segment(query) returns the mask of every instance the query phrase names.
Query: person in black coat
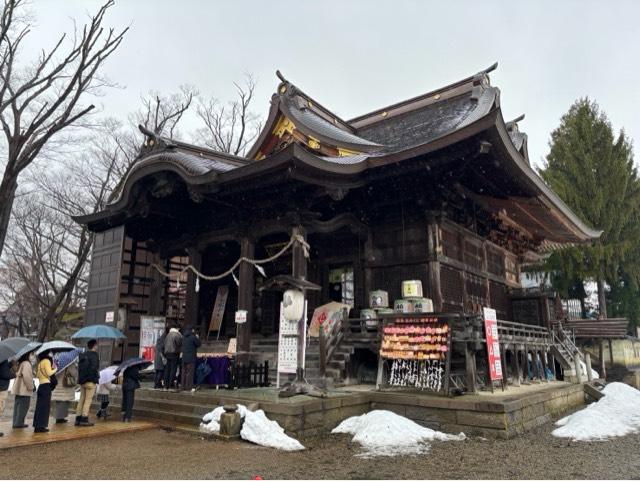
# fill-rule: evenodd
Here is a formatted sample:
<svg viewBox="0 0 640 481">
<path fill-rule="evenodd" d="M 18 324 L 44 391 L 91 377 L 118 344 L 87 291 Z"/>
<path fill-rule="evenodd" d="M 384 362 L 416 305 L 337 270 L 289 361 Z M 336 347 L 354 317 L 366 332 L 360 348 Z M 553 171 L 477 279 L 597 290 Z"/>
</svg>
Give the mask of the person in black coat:
<svg viewBox="0 0 640 481">
<path fill-rule="evenodd" d="M 91 404 L 99 382 L 99 367 L 100 365 L 99 356 L 97 352 L 98 346 L 97 340 L 93 339 L 87 343 L 87 350 L 79 356 L 78 375 L 78 383 L 81 387 L 81 395 L 76 410 L 76 417 L 75 426 L 94 426 L 89 420 L 89 413 Z"/>
<path fill-rule="evenodd" d="M 4 410 L 6 401 L 8 394 L 9 385 L 11 379 L 15 378 L 15 374 L 10 366 L 9 361 L 0 362 L 0 418 L 2 417 Z M 0 432 L 0 437 L 4 436 L 2 432 Z"/>
<path fill-rule="evenodd" d="M 182 342 L 182 356 L 181 383 L 182 389 L 188 391 L 193 389 L 193 384 L 195 373 L 195 365 L 197 358 L 197 349 L 202 344 L 197 334 L 194 334 L 191 327 L 187 327 L 184 332 Z"/>
<path fill-rule="evenodd" d="M 140 365 L 132 366 L 126 369 L 123 374 L 122 395 L 122 422 L 131 422 L 135 395 L 135 390 L 140 388 L 139 374 L 140 370 Z"/>
</svg>

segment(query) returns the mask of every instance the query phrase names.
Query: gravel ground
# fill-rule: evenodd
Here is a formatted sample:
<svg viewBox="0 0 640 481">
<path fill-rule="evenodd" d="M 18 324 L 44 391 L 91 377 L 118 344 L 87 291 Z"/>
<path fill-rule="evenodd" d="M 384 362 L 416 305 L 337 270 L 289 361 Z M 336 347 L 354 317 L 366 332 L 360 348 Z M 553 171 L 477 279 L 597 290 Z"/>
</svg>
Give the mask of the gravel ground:
<svg viewBox="0 0 640 481">
<path fill-rule="evenodd" d="M 108 436 L 81 441 L 72 441 L 0 451 L 0 478 L 7 479 L 101 479 L 163 479 L 219 478 L 236 479 L 250 479 L 256 475 L 269 479 L 437 479 L 448 478 L 471 479 L 556 479 L 579 478 L 612 479 L 640 479 L 639 434 L 604 442 L 578 443 L 554 438 L 549 434 L 553 426 L 547 425 L 518 438 L 509 440 L 486 440 L 475 438 L 460 442 L 433 443 L 430 453 L 416 457 L 362 459 L 354 456 L 361 450 L 350 442 L 350 436 L 336 435 L 305 440 L 306 451 L 287 453 L 240 442 L 219 442 L 179 433 L 156 430 Z"/>
</svg>

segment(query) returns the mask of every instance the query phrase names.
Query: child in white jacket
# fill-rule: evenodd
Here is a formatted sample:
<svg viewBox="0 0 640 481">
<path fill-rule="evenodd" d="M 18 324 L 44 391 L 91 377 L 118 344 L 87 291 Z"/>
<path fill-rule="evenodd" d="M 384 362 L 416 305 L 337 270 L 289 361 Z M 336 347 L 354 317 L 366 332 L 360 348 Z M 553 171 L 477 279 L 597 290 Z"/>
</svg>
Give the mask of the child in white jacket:
<svg viewBox="0 0 640 481">
<path fill-rule="evenodd" d="M 109 415 L 108 412 L 108 408 L 110 401 L 109 395 L 111 391 L 114 391 L 119 387 L 111 381 L 110 382 L 99 384 L 97 388 L 97 399 L 101 404 L 100 408 L 96 415 L 98 418 L 102 418 L 106 419 Z"/>
</svg>

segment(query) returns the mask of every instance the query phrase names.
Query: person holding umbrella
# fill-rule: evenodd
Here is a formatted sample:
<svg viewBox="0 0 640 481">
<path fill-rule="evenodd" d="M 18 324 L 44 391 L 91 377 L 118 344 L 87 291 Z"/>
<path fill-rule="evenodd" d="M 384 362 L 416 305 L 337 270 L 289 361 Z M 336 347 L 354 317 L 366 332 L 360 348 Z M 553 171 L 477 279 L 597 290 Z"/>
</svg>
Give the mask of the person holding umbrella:
<svg viewBox="0 0 640 481">
<path fill-rule="evenodd" d="M 135 390 L 140 387 L 139 377 L 139 373 L 141 369 L 151 364 L 151 361 L 141 358 L 132 358 L 122 363 L 114 373 L 114 377 L 123 372 L 122 395 L 122 422 L 131 422 L 135 395 Z"/>
<path fill-rule="evenodd" d="M 11 379 L 15 378 L 15 374 L 11 368 L 10 364 L 8 360 L 3 360 L 5 361 L 0 362 L 0 419 L 2 418 L 4 411 L 6 401 L 8 394 L 8 390 Z M 0 433 L 0 438 L 4 435 L 1 431 Z"/>
<path fill-rule="evenodd" d="M 117 389 L 117 385 L 112 382 L 116 379 L 114 373 L 118 366 L 111 366 L 100 371 L 100 378 L 97 390 L 97 400 L 101 403 L 100 408 L 96 414 L 97 417 L 106 420 L 109 415 L 108 412 L 108 407 L 110 403 L 110 392 Z"/>
<path fill-rule="evenodd" d="M 38 363 L 36 373 L 39 383 L 33 422 L 34 431 L 37 433 L 45 433 L 49 431 L 48 424 L 50 412 L 52 391 L 55 387 L 52 383 L 53 378 L 53 384 L 57 381 L 54 376 L 56 372 L 54 368 L 50 350 L 42 350 L 38 355 Z"/>
<path fill-rule="evenodd" d="M 100 363 L 97 351 L 98 347 L 98 342 L 94 339 L 90 339 L 87 344 L 87 351 L 82 354 L 79 359 L 78 376 L 78 382 L 81 386 L 81 395 L 76 410 L 76 417 L 75 426 L 94 426 L 89 420 L 90 407 L 99 379 L 99 367 Z"/>
<path fill-rule="evenodd" d="M 55 404 L 55 414 L 56 424 L 67 423 L 68 419 L 70 403 L 75 401 L 75 394 L 78 381 L 78 365 L 79 350 L 72 350 L 74 351 L 61 352 L 54 355 L 54 361 L 57 367 L 56 377 L 58 381 L 56 389 L 52 393 L 52 400 Z"/>
<path fill-rule="evenodd" d="M 32 363 L 30 359 L 32 352 L 27 352 L 18 358 L 18 367 L 12 391 L 15 397 L 14 401 L 13 420 L 12 429 L 19 429 L 26 428 L 25 417 L 28 412 L 32 395 L 35 389 Z M 36 343 L 35 350 L 41 343 Z"/>
</svg>

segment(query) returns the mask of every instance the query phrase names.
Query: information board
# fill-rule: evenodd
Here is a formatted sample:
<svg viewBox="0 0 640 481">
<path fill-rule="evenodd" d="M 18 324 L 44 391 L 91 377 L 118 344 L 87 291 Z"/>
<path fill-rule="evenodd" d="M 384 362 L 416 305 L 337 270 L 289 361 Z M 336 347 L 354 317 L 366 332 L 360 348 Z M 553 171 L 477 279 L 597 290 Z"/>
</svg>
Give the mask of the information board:
<svg viewBox="0 0 640 481">
<path fill-rule="evenodd" d="M 218 288 L 214 307 L 212 313 L 209 328 L 209 332 L 213 331 L 217 331 L 219 332 L 223 318 L 227 300 L 228 296 L 229 289 L 227 285 L 223 285 Z"/>
<path fill-rule="evenodd" d="M 277 366 L 278 380 L 279 385 L 279 374 L 283 373 L 287 374 L 296 373 L 298 361 L 298 355 L 299 329 L 302 328 L 304 332 L 304 336 L 306 340 L 307 304 L 305 300 L 305 306 L 303 319 L 299 321 L 289 321 L 285 319 L 283 304 L 280 305 L 280 323 L 278 351 L 278 362 Z M 302 367 L 304 367 L 304 344 L 303 347 L 303 354 Z"/>
<path fill-rule="evenodd" d="M 161 337 L 165 329 L 166 322 L 165 317 L 159 316 L 140 316 L 140 331 L 139 356 L 154 363 L 155 357 L 155 352 L 157 340 Z"/>
<path fill-rule="evenodd" d="M 485 333 L 488 357 L 490 379 L 493 381 L 503 379 L 499 340 L 498 333 L 497 318 L 495 309 L 487 308 L 483 308 Z"/>
</svg>

